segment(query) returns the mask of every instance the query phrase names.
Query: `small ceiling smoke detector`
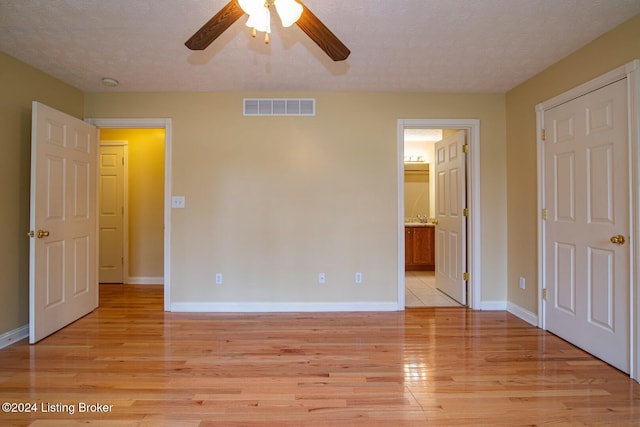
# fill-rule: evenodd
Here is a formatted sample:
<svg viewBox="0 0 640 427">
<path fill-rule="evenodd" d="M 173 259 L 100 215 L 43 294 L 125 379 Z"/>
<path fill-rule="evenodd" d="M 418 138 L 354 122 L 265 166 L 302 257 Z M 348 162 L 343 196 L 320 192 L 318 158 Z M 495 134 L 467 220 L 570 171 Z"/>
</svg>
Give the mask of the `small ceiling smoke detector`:
<svg viewBox="0 0 640 427">
<path fill-rule="evenodd" d="M 118 86 L 119 82 L 117 79 L 110 77 L 103 77 L 101 80 L 102 84 L 105 86 L 110 87 L 114 87 Z"/>
</svg>

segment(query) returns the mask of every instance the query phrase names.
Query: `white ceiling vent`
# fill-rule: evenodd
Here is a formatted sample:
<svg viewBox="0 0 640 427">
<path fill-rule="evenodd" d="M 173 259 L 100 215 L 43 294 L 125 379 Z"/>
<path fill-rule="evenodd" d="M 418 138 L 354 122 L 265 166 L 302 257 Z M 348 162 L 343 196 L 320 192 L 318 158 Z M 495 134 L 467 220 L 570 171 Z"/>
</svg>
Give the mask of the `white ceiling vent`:
<svg viewBox="0 0 640 427">
<path fill-rule="evenodd" d="M 315 116 L 315 98 L 244 98 L 243 103 L 243 112 L 244 116 Z"/>
</svg>

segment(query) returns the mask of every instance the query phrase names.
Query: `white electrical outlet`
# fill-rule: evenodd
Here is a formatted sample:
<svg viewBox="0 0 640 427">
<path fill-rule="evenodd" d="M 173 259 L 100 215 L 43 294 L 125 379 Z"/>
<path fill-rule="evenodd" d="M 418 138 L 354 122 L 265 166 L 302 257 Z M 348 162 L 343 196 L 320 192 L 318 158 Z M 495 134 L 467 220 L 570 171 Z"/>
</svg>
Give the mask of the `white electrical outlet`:
<svg viewBox="0 0 640 427">
<path fill-rule="evenodd" d="M 318 276 L 318 282 L 319 284 L 323 284 L 326 283 L 326 278 L 325 273 L 319 273 Z"/>
<path fill-rule="evenodd" d="M 223 274 L 221 273 L 216 273 L 215 278 L 215 283 L 219 285 L 221 285 L 223 282 Z"/>
<path fill-rule="evenodd" d="M 525 284 L 525 278 L 521 276 L 519 279 L 519 285 L 520 289 L 522 289 L 524 290 L 526 285 Z"/>
<path fill-rule="evenodd" d="M 362 273 L 360 272 L 356 272 L 355 275 L 355 283 L 357 284 L 361 284 L 362 282 Z"/>
</svg>

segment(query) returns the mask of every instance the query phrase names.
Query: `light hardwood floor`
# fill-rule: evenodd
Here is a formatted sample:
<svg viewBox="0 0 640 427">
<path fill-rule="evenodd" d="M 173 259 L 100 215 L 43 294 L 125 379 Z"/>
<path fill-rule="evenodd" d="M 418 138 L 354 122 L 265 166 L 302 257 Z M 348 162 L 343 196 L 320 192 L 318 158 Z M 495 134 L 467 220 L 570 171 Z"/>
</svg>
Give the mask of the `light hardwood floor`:
<svg viewBox="0 0 640 427">
<path fill-rule="evenodd" d="M 39 411 L 31 414 L 0 412 L 1 426 L 244 426 L 543 426 L 640 426 L 640 385 L 624 374 L 550 334 L 536 328 L 505 312 L 478 312 L 460 308 L 410 308 L 405 312 L 369 313 L 227 314 L 163 313 L 161 288 L 156 286 L 101 285 L 101 308 L 32 347 L 24 340 L 0 351 L 0 402 L 35 403 Z M 105 413 L 79 413 L 82 403 L 111 405 Z M 57 407 L 68 411 L 50 412 Z"/>
</svg>

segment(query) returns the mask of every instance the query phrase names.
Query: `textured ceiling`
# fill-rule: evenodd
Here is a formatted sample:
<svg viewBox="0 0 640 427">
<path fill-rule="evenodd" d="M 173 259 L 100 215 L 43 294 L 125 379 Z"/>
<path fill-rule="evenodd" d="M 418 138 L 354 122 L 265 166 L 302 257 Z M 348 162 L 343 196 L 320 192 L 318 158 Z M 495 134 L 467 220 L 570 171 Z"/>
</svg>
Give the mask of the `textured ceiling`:
<svg viewBox="0 0 640 427">
<path fill-rule="evenodd" d="M 229 0 L 0 0 L 0 50 L 84 91 L 412 91 L 439 92 L 505 92 L 614 27 L 640 12 L 640 0 L 307 0 L 305 4 L 351 49 L 351 56 L 344 62 L 332 62 L 297 26 L 281 28 L 275 15 L 272 20 L 271 45 L 265 45 L 260 37 L 252 39 L 242 17 L 205 51 L 192 52 L 183 43 Z M 121 82 L 117 88 L 105 88 L 99 81 L 104 76 L 114 77 Z"/>
</svg>

